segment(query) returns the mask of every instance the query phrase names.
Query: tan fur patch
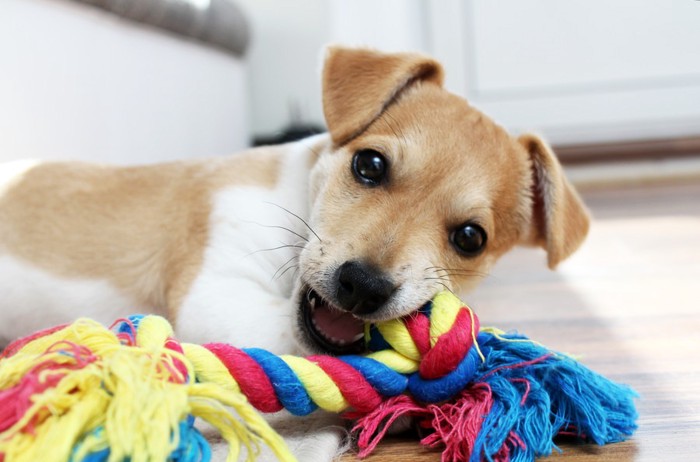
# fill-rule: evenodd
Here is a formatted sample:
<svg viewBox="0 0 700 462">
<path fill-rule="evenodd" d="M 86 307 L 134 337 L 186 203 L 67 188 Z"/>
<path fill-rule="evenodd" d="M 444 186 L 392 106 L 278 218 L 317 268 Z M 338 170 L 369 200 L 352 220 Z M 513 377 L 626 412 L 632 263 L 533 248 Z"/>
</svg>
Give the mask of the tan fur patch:
<svg viewBox="0 0 700 462">
<path fill-rule="evenodd" d="M 415 81 L 429 81 L 442 86 L 443 72 L 440 64 L 428 57 L 414 53 L 403 53 L 387 54 L 368 49 L 348 49 L 340 47 L 330 47 L 327 52 L 323 74 L 324 91 L 323 96 L 324 114 L 333 142 L 337 145 L 342 144 L 360 133 L 376 119 L 401 91 Z M 354 78 L 359 75 L 363 78 Z"/>
<path fill-rule="evenodd" d="M 266 148 L 224 158 L 125 168 L 76 163 L 44 163 L 29 169 L 0 196 L 0 239 L 6 251 L 50 272 L 67 277 L 105 279 L 141 303 L 166 315 L 177 309 L 202 263 L 203 250 L 208 238 L 209 217 L 212 193 L 225 186 L 253 184 L 271 188 L 275 185 L 279 172 L 281 148 Z"/>
<path fill-rule="evenodd" d="M 431 272 L 427 267 L 444 268 L 455 277 L 445 278 L 472 285 L 486 273 L 494 261 L 521 240 L 529 230 L 532 201 L 528 194 L 531 186 L 530 162 L 524 149 L 500 127 L 461 99 L 430 83 L 417 83 L 403 94 L 366 131 L 345 145 L 328 161 L 326 187 L 316 204 L 323 210 L 323 219 L 315 224 L 324 237 L 329 236 L 325 252 L 342 262 L 345 257 L 367 261 L 395 275 L 417 262 L 425 262 L 424 266 L 412 269 L 413 273 Z M 357 150 L 369 148 L 380 151 L 388 159 L 390 170 L 386 185 L 372 189 L 357 182 L 350 169 L 352 156 Z M 467 221 L 477 223 L 488 232 L 487 250 L 478 257 L 466 258 L 456 252 L 449 240 L 450 231 Z"/>
</svg>

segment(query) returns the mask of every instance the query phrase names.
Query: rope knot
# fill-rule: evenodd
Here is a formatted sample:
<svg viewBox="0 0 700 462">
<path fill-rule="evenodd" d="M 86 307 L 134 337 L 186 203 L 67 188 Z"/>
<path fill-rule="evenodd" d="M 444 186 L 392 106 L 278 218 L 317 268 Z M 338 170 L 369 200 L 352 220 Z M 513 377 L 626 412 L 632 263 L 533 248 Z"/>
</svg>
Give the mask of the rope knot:
<svg viewBox="0 0 700 462">
<path fill-rule="evenodd" d="M 368 329 L 368 345 L 370 350 L 381 352 L 393 350 L 397 355 L 414 362 L 415 366 L 409 377 L 408 390 L 419 400 L 429 402 L 438 402 L 449 398 L 463 389 L 473 378 L 480 361 L 480 355 L 476 338 L 479 328 L 479 318 L 454 295 L 448 292 L 442 292 L 415 313 L 405 318 L 378 323 Z"/>
</svg>

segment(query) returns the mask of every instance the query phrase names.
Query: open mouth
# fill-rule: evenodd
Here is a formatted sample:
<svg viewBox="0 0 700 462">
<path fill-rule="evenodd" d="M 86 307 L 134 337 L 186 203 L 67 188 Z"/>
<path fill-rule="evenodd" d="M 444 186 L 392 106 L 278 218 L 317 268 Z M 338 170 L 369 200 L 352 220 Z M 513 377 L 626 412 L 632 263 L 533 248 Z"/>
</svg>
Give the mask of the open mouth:
<svg viewBox="0 0 700 462">
<path fill-rule="evenodd" d="M 318 346 L 325 351 L 336 355 L 360 353 L 365 350 L 364 331 L 364 322 L 351 314 L 336 307 L 325 300 L 313 289 L 307 287 L 303 293 L 307 294 L 302 297 L 301 305 L 303 325 L 310 339 Z"/>
</svg>

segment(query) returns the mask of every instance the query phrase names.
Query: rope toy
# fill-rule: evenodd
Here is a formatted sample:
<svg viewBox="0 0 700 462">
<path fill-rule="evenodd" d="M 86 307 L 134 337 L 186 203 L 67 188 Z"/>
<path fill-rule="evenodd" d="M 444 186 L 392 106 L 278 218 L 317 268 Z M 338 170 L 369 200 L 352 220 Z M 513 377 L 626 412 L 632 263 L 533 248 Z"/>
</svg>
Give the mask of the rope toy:
<svg viewBox="0 0 700 462">
<path fill-rule="evenodd" d="M 168 322 L 157 316 L 136 316 L 117 322 L 109 329 L 87 319 L 45 330 L 12 343 L 0 356 L 0 461 L 93 462 L 208 461 L 211 457 L 210 445 L 193 423 L 199 418 L 215 428 L 229 445 L 228 461 L 236 461 L 242 453 L 253 462 L 261 444 L 267 444 L 280 461 L 295 460 L 283 441 L 255 409 L 267 413 L 285 409 L 301 417 L 319 408 L 353 419 L 361 458 L 372 452 L 396 418 L 410 415 L 425 434 L 420 443 L 430 447 L 442 447 L 442 461 L 531 460 L 558 450 L 553 439 L 560 434 L 602 445 L 623 440 L 636 430 L 635 391 L 600 376 L 568 356 L 553 352 L 521 335 L 480 328 L 477 316 L 452 294 L 444 291 L 415 313 L 405 318 L 366 326 L 365 339 L 370 353 L 363 356 L 277 356 L 260 349 L 240 349 L 220 343 L 201 345 L 178 343 Z"/>
</svg>

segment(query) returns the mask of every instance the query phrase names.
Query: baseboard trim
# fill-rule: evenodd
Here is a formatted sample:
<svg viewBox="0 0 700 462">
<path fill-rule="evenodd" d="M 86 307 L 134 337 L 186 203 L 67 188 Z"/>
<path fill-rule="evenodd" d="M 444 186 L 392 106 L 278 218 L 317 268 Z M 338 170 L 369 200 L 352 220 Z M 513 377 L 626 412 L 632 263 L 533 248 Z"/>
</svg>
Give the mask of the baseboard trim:
<svg viewBox="0 0 700 462">
<path fill-rule="evenodd" d="M 669 158 L 700 157 L 700 136 L 666 139 L 640 140 L 609 143 L 582 144 L 572 145 L 554 145 L 554 150 L 562 163 L 568 165 L 575 165 L 596 163 L 647 160 L 655 160 Z"/>
<path fill-rule="evenodd" d="M 644 186 L 650 185 L 688 183 L 700 184 L 700 156 L 696 157 L 672 158 L 633 161 L 611 162 L 592 164 L 564 165 L 568 179 L 580 190 L 592 190 L 613 187 Z"/>
</svg>

